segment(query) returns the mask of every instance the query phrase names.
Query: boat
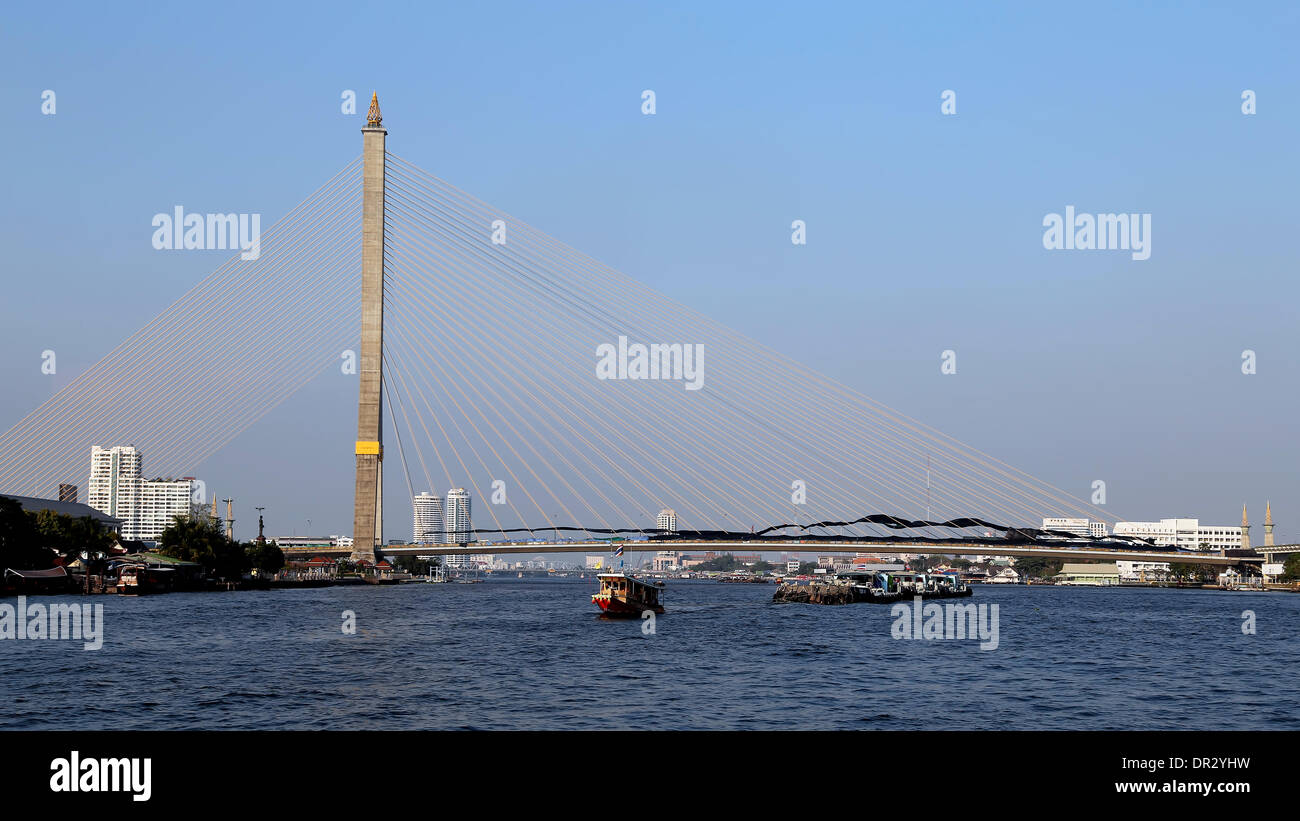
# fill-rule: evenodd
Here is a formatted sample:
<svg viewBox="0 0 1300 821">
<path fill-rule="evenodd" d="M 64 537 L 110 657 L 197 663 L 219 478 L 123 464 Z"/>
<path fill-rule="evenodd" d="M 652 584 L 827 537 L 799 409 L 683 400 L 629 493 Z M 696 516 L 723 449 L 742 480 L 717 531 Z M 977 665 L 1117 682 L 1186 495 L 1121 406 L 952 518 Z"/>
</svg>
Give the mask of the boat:
<svg viewBox="0 0 1300 821">
<path fill-rule="evenodd" d="M 121 568 L 116 587 L 118 593 L 129 595 L 139 595 L 147 593 L 167 592 L 173 588 L 175 580 L 173 570 L 169 568 L 151 568 L 144 565 L 136 565 L 132 564 Z"/>
<path fill-rule="evenodd" d="M 600 591 L 592 595 L 592 600 L 606 615 L 615 616 L 638 617 L 647 611 L 662 615 L 665 611 L 661 601 L 664 588 L 663 582 L 647 582 L 624 573 L 603 573 L 596 575 L 600 582 Z"/>
</svg>

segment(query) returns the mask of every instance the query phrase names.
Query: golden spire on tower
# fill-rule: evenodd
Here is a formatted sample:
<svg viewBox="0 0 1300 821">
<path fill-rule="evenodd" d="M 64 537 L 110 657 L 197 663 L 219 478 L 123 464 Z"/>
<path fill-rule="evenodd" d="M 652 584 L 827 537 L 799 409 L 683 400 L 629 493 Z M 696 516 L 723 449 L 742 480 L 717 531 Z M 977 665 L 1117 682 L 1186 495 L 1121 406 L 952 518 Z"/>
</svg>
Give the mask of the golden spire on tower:
<svg viewBox="0 0 1300 821">
<path fill-rule="evenodd" d="M 377 98 L 377 92 L 372 92 L 372 96 L 367 117 L 367 127 L 381 127 L 382 118 Z"/>
<path fill-rule="evenodd" d="M 1242 525 L 1244 527 L 1248 527 L 1249 525 L 1247 517 L 1247 509 L 1246 504 L 1243 504 Z"/>
<path fill-rule="evenodd" d="M 1266 510 L 1265 525 L 1272 525 L 1273 523 L 1271 517 L 1271 502 L 1266 502 Z"/>
</svg>

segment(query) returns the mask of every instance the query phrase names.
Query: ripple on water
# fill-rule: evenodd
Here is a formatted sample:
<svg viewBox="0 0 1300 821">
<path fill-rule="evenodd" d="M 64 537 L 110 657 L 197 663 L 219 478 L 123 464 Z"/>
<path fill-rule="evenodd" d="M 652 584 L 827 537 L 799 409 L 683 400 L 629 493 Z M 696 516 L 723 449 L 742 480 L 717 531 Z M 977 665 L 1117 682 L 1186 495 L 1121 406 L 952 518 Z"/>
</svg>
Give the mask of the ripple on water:
<svg viewBox="0 0 1300 821">
<path fill-rule="evenodd" d="M 221 594 L 185 594 L 106 600 L 104 648 L 90 652 L 71 642 L 0 642 L 0 658 L 11 707 L 0 719 L 0 728 L 220 728 L 583 729 L 616 726 L 705 729 L 908 728 L 939 710 L 967 729 L 1072 729 L 1080 726 L 1149 729 L 1182 729 L 1203 698 L 1210 697 L 1238 730 L 1300 728 L 1300 706 L 1258 696 L 1288 686 L 1300 652 L 1295 630 L 1300 596 L 1212 593 L 1200 591 L 979 588 L 973 601 L 1000 605 L 999 647 L 985 652 L 974 642 L 894 641 L 889 607 L 772 604 L 770 586 L 670 581 L 669 609 L 647 634 L 641 622 L 594 619 L 590 582 L 570 579 L 495 579 L 480 585 L 421 585 Z M 1253 608 L 1261 628 L 1255 637 L 1240 634 L 1240 612 Z M 113 692 L 118 698 L 106 706 L 86 705 L 86 692 Z M 340 629 L 344 609 L 357 615 L 358 635 L 344 636 Z"/>
</svg>

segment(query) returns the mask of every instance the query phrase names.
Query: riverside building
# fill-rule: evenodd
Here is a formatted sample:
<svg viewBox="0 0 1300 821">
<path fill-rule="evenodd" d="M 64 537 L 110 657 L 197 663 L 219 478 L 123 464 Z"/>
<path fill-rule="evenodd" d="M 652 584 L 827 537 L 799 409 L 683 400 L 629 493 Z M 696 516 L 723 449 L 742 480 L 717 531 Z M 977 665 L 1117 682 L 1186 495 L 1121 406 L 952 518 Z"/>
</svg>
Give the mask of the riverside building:
<svg viewBox="0 0 1300 821">
<path fill-rule="evenodd" d="M 1196 518 L 1173 518 L 1152 522 L 1116 522 L 1114 533 L 1118 536 L 1129 536 L 1152 540 L 1155 545 L 1176 547 L 1180 549 L 1217 551 L 1242 548 L 1243 528 L 1235 526 L 1202 526 Z"/>
<path fill-rule="evenodd" d="M 189 517 L 192 513 L 192 499 L 195 481 L 192 477 L 177 479 L 144 479 L 142 472 L 142 454 L 133 446 L 117 446 L 110 448 L 94 446 L 91 455 L 92 466 L 87 488 L 87 503 L 96 510 L 122 521 L 121 535 L 124 540 L 156 541 L 176 517 Z"/>
</svg>

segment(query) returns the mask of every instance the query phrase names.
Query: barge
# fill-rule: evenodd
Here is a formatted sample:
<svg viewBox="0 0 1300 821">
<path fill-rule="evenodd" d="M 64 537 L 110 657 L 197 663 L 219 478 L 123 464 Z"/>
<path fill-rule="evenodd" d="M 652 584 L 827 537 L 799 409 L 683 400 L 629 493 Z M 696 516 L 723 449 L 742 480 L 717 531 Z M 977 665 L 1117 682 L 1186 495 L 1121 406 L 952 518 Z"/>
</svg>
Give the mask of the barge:
<svg viewBox="0 0 1300 821">
<path fill-rule="evenodd" d="M 967 597 L 973 595 L 973 589 L 955 574 L 914 572 L 850 571 L 838 574 L 827 583 L 806 585 L 782 584 L 774 594 L 773 601 L 830 604 L 861 603 L 890 603 L 912 598 L 933 599 Z"/>
</svg>

